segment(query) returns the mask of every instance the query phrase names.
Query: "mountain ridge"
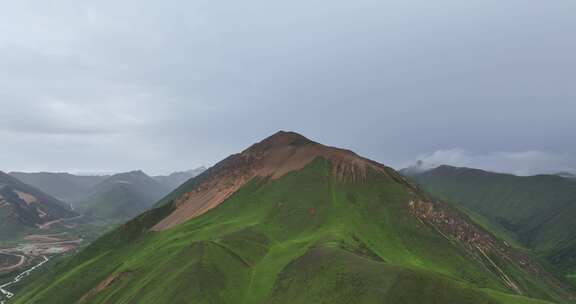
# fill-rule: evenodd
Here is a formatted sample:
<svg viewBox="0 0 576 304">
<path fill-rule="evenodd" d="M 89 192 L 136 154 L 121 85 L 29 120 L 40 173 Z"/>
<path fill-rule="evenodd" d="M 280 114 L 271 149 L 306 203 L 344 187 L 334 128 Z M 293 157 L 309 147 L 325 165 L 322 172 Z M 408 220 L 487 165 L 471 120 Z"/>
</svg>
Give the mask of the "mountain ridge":
<svg viewBox="0 0 576 304">
<path fill-rule="evenodd" d="M 472 304 L 549 303 L 531 299 L 526 296 L 563 303 L 571 296 L 563 282 L 541 267 L 529 256 L 512 248 L 473 222 L 468 217 L 449 205 L 431 198 L 390 168 L 359 156 L 350 151 L 323 146 L 294 133 L 283 132 L 269 137 L 238 154 L 232 155 L 183 185 L 144 213 L 101 238 L 44 278 L 53 285 L 32 284 L 17 298 L 15 303 L 42 303 L 57 300 L 63 303 L 111 303 L 120 302 L 159 303 L 283 303 L 329 302 L 334 303 L 381 303 L 384 298 L 391 303 Z M 187 206 L 194 206 L 199 213 L 180 212 Z M 159 227 L 168 218 L 174 219 L 174 213 L 182 216 Z"/>
<path fill-rule="evenodd" d="M 40 190 L 28 185 L 4 172 L 0 171 L 0 234 L 4 237 L 12 238 L 19 235 L 18 231 L 23 231 L 27 229 L 36 229 L 49 222 L 64 218 L 71 218 L 77 216 L 68 205 L 45 193 Z"/>
<path fill-rule="evenodd" d="M 169 192 L 168 188 L 162 185 L 144 172 L 140 170 L 136 170 L 128 172 L 120 173 L 110 176 L 94 186 L 85 198 L 75 203 L 79 211 L 84 213 L 89 216 L 108 221 L 119 222 L 130 219 L 138 214 L 151 207 L 158 200 Z"/>
<path fill-rule="evenodd" d="M 160 175 L 152 176 L 154 179 L 164 185 L 171 190 L 175 189 L 188 180 L 204 172 L 208 168 L 201 166 L 194 169 L 183 171 L 179 171 L 171 173 L 167 175 Z"/>
<path fill-rule="evenodd" d="M 325 146 L 312 141 L 297 133 L 293 132 L 280 131 L 251 146 L 239 154 L 232 155 L 220 163 L 210 173 L 214 176 L 206 181 L 192 192 L 185 193 L 182 199 L 176 202 L 176 210 L 168 217 L 156 225 L 152 230 L 159 230 L 168 229 L 193 217 L 198 216 L 217 206 L 253 178 L 277 179 L 292 171 L 300 170 L 319 156 L 325 157 L 334 162 L 334 174 L 342 178 L 348 177 L 354 179 L 366 178 L 366 166 L 384 172 L 391 169 L 367 159 L 362 158 L 352 151 Z"/>
<path fill-rule="evenodd" d="M 109 176 L 84 176 L 76 175 L 64 172 L 10 172 L 9 175 L 13 176 L 24 182 L 37 188 L 61 200 L 71 203 L 79 199 L 94 186 Z"/>
<path fill-rule="evenodd" d="M 430 192 L 441 198 L 480 214 L 528 248 L 534 250 L 550 263 L 562 269 L 569 274 L 576 271 L 576 235 L 571 228 L 576 212 L 576 183 L 569 179 L 555 175 L 518 176 L 473 169 L 444 166 L 440 168 L 410 176 Z"/>
</svg>

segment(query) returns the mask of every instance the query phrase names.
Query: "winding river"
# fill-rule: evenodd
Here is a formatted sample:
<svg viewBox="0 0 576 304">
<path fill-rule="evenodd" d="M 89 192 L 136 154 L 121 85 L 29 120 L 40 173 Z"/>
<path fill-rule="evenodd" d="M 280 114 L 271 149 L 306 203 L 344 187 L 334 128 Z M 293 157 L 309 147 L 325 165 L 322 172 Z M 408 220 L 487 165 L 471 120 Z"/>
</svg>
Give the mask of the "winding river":
<svg viewBox="0 0 576 304">
<path fill-rule="evenodd" d="M 14 296 L 14 293 L 11 292 L 6 289 L 7 288 L 15 284 L 20 281 L 34 271 L 49 261 L 49 258 L 45 256 L 42 256 L 43 260 L 39 263 L 25 271 L 21 273 L 15 277 L 9 282 L 2 285 L 0 285 L 0 304 L 6 304 L 6 301 Z"/>
</svg>

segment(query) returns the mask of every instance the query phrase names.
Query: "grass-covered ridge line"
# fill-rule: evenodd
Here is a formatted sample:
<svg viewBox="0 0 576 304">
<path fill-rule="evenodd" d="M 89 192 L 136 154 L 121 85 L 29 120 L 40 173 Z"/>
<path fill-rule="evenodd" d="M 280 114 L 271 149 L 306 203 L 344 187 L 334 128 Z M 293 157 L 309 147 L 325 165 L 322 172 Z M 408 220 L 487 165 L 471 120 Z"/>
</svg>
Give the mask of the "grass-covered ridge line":
<svg viewBox="0 0 576 304">
<path fill-rule="evenodd" d="M 146 230 L 173 210 L 169 200 L 102 238 L 74 258 L 63 263 L 54 271 L 19 295 L 13 303 L 76 303 L 81 300 L 85 303 L 379 303 L 385 298 L 390 303 L 495 303 L 541 304 L 546 302 L 513 295 L 493 272 L 467 254 L 463 247 L 439 234 L 431 227 L 409 214 L 407 206 L 410 194 L 406 187 L 391 176 L 370 170 L 366 181 L 352 182 L 334 177 L 330 162 L 319 158 L 302 170 L 292 172 L 277 180 L 254 179 L 215 209 L 174 228 L 159 232 L 150 232 Z M 513 265 L 502 265 L 514 279 L 529 286 L 523 293 L 549 299 L 558 298 L 551 289 L 525 274 Z"/>
</svg>

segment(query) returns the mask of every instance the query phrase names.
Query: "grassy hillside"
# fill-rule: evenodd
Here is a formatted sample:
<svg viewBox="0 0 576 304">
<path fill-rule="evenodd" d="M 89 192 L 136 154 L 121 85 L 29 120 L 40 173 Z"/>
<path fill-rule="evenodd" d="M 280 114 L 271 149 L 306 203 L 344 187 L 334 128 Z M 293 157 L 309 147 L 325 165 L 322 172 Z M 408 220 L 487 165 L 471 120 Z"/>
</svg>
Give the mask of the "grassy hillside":
<svg viewBox="0 0 576 304">
<path fill-rule="evenodd" d="M 171 229 L 156 231 L 148 230 L 176 208 L 173 200 L 145 213 L 102 238 L 76 256 L 62 263 L 26 288 L 12 303 L 312 303 L 404 303 L 537 304 L 550 303 L 525 297 L 532 296 L 560 303 L 564 301 L 559 290 L 512 262 L 499 259 L 496 253 L 489 259 L 494 265 L 478 259 L 462 242 L 412 214 L 407 203 L 416 195 L 397 175 L 368 170 L 365 180 L 344 179 L 333 174 L 333 164 L 320 157 L 300 171 L 294 171 L 278 179 L 253 179 L 216 208 Z M 501 274 L 489 267 L 499 268 L 517 285 L 524 296 L 517 296 L 502 280 Z"/>
<path fill-rule="evenodd" d="M 439 168 L 411 176 L 425 189 L 440 198 L 445 199 L 481 215 L 490 221 L 491 225 L 513 237 L 525 246 L 534 250 L 544 257 L 551 263 L 570 273 L 576 268 L 576 231 L 574 227 L 574 220 L 576 216 L 576 184 L 573 180 L 553 175 L 545 175 L 522 177 L 506 174 L 500 174 L 473 169 L 442 166 Z"/>
</svg>

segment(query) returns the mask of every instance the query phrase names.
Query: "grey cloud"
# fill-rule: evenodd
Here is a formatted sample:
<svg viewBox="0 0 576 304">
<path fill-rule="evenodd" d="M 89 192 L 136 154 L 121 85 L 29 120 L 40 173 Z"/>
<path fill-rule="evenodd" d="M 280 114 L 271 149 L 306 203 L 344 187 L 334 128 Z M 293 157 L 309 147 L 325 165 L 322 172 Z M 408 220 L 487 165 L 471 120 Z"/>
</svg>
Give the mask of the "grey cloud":
<svg viewBox="0 0 576 304">
<path fill-rule="evenodd" d="M 566 0 L 528 4 L 524 1 L 433 1 L 303 1 L 275 2 L 259 0 L 219 3 L 208 1 L 109 1 L 37 0 L 0 3 L 0 137 L 3 147 L 0 170 L 36 170 L 116 171 L 140 168 L 159 173 L 210 164 L 280 129 L 295 130 L 324 143 L 349 148 L 384 163 L 398 167 L 422 153 L 457 146 L 483 155 L 498 151 L 543 151 L 554 154 L 575 154 L 576 145 L 569 139 L 575 127 L 576 91 L 572 83 L 576 69 L 576 40 L 570 39 L 576 31 L 575 2 Z M 33 148 L 39 143 L 45 145 L 43 155 Z"/>
</svg>

